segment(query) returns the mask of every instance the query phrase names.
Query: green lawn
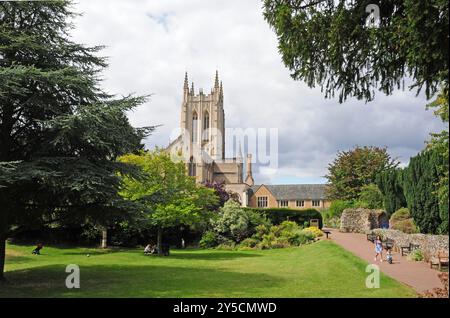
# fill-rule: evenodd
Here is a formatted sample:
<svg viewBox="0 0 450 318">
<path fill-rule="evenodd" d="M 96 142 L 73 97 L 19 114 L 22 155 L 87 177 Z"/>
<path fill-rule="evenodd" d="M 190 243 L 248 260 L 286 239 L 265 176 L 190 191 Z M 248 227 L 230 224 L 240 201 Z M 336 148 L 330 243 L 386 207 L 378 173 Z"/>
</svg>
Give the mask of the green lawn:
<svg viewBox="0 0 450 318">
<path fill-rule="evenodd" d="M 321 241 L 313 244 L 297 248 L 256 251 L 184 250 L 174 250 L 169 257 L 144 256 L 141 250 L 134 249 L 118 250 L 106 250 L 79 248 L 59 248 L 45 247 L 41 256 L 31 255 L 32 246 L 7 245 L 6 276 L 10 284 L 0 286 L 0 297 L 415 297 L 415 291 L 388 277 L 381 274 L 380 289 L 369 289 L 365 287 L 365 268 L 367 263 L 329 241 Z M 81 289 L 65 289 L 65 267 L 69 264 L 79 264 L 81 271 Z"/>
</svg>

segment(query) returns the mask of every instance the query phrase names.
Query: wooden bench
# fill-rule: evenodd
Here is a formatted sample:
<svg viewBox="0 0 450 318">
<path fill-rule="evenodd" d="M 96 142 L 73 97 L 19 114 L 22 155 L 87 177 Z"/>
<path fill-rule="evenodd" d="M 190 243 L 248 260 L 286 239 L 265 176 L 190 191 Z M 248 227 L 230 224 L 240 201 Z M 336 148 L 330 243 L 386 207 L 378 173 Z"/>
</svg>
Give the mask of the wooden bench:
<svg viewBox="0 0 450 318">
<path fill-rule="evenodd" d="M 430 261 L 430 268 L 433 268 L 434 265 L 437 265 L 439 270 L 440 272 L 442 268 L 442 266 L 447 266 L 448 269 L 449 263 L 449 256 L 448 252 L 443 251 L 439 251 L 436 256 L 431 258 Z"/>
<path fill-rule="evenodd" d="M 403 256 L 410 254 L 413 250 L 419 249 L 420 246 L 412 243 L 411 243 L 407 246 L 400 246 L 401 254 Z"/>
</svg>

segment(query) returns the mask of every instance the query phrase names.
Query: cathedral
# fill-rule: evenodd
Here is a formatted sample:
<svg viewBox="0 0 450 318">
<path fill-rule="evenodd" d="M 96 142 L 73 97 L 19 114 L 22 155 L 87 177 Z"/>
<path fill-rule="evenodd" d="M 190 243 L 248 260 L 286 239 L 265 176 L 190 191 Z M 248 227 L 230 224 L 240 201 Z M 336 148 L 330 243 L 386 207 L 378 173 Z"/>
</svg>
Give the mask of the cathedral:
<svg viewBox="0 0 450 318">
<path fill-rule="evenodd" d="M 223 87 L 216 70 L 214 85 L 209 94 L 205 94 L 200 87 L 197 95 L 194 90 L 194 83 L 189 87 L 187 72 L 185 76 L 183 90 L 183 98 L 181 106 L 181 113 L 180 124 L 181 132 L 180 136 L 171 142 L 167 149 L 170 153 L 181 156 L 186 163 L 189 175 L 195 177 L 198 183 L 224 183 L 225 189 L 238 195 L 242 205 L 247 206 L 249 201 L 248 189 L 255 184 L 252 175 L 252 157 L 249 153 L 245 159 L 245 170 L 246 176 L 244 180 L 244 159 L 241 152 L 234 158 L 225 158 L 225 120 Z"/>
<path fill-rule="evenodd" d="M 225 119 L 223 86 L 216 71 L 213 87 L 209 94 L 205 94 L 201 88 L 196 95 L 193 82 L 189 88 L 187 72 L 184 80 L 180 122 L 181 133 L 176 139 L 172 141 L 166 149 L 175 158 L 179 158 L 186 163 L 188 175 L 195 177 L 197 183 L 224 183 L 226 191 L 232 192 L 238 196 L 242 206 L 262 208 L 287 208 L 300 210 L 311 208 L 319 210 L 330 207 L 330 200 L 326 197 L 325 184 L 255 185 L 252 173 L 252 154 L 247 154 L 244 159 L 240 150 L 235 158 L 225 158 Z M 244 162 L 245 164 L 245 179 L 244 176 Z"/>
</svg>

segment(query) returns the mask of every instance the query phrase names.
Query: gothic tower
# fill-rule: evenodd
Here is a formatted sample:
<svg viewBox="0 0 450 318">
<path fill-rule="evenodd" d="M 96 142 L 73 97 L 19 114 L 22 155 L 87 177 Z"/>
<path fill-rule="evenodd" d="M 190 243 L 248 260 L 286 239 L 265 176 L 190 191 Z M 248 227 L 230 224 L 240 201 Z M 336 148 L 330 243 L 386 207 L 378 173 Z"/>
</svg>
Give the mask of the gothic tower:
<svg viewBox="0 0 450 318">
<path fill-rule="evenodd" d="M 189 153 L 189 157 L 194 158 L 196 162 L 211 160 L 221 160 L 225 158 L 225 130 L 223 100 L 223 87 L 221 82 L 219 83 L 218 73 L 216 70 L 214 85 L 209 94 L 205 94 L 200 87 L 198 94 L 195 94 L 193 81 L 189 89 L 188 77 L 186 72 L 183 89 L 183 100 L 181 110 L 181 129 L 184 135 L 184 140 L 189 142 L 185 150 Z M 206 153 L 208 158 L 204 158 Z"/>
</svg>

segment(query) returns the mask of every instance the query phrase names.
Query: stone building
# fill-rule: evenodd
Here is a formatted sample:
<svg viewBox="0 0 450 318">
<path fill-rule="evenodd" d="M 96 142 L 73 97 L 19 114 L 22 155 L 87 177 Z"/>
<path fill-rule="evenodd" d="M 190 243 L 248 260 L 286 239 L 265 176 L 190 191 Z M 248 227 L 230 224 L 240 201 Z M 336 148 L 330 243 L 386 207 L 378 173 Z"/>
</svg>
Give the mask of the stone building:
<svg viewBox="0 0 450 318">
<path fill-rule="evenodd" d="M 252 158 L 250 153 L 246 157 L 246 177 L 244 180 L 244 159 L 240 151 L 237 157 L 231 158 L 225 158 L 225 121 L 223 87 L 222 82 L 219 83 L 218 73 L 216 70 L 214 85 L 209 94 L 205 94 L 201 88 L 197 95 L 194 90 L 194 82 L 189 89 L 187 72 L 184 81 L 180 123 L 181 132 L 180 136 L 171 142 L 167 148 L 169 152 L 182 158 L 186 162 L 188 174 L 196 178 L 197 183 L 213 182 L 224 183 L 227 190 L 238 194 L 242 204 L 246 206 L 248 202 L 247 191 L 249 187 L 253 186 L 253 182 L 251 163 Z"/>
<path fill-rule="evenodd" d="M 237 194 L 243 206 L 260 207 L 287 207 L 296 209 L 311 208 L 323 209 L 329 207 L 329 202 L 325 197 L 325 185 L 266 185 L 254 186 L 254 180 L 252 174 L 252 155 L 248 154 L 244 157 L 240 150 L 235 158 L 225 158 L 225 119 L 223 86 L 216 71 L 213 87 L 208 95 L 200 88 L 197 95 L 194 89 L 194 82 L 189 86 L 187 72 L 184 80 L 180 119 L 181 134 L 165 149 L 170 152 L 172 156 L 177 157 L 184 161 L 189 175 L 195 177 L 197 183 L 213 182 L 224 183 L 226 190 Z"/>
<path fill-rule="evenodd" d="M 325 191 L 325 185 L 319 184 L 304 184 L 282 185 L 261 185 L 255 185 L 249 189 L 249 207 L 270 208 L 274 208 L 281 207 L 295 209 L 305 209 L 309 208 L 320 209 L 328 208 L 330 205 L 330 201 L 326 198 Z"/>
</svg>

